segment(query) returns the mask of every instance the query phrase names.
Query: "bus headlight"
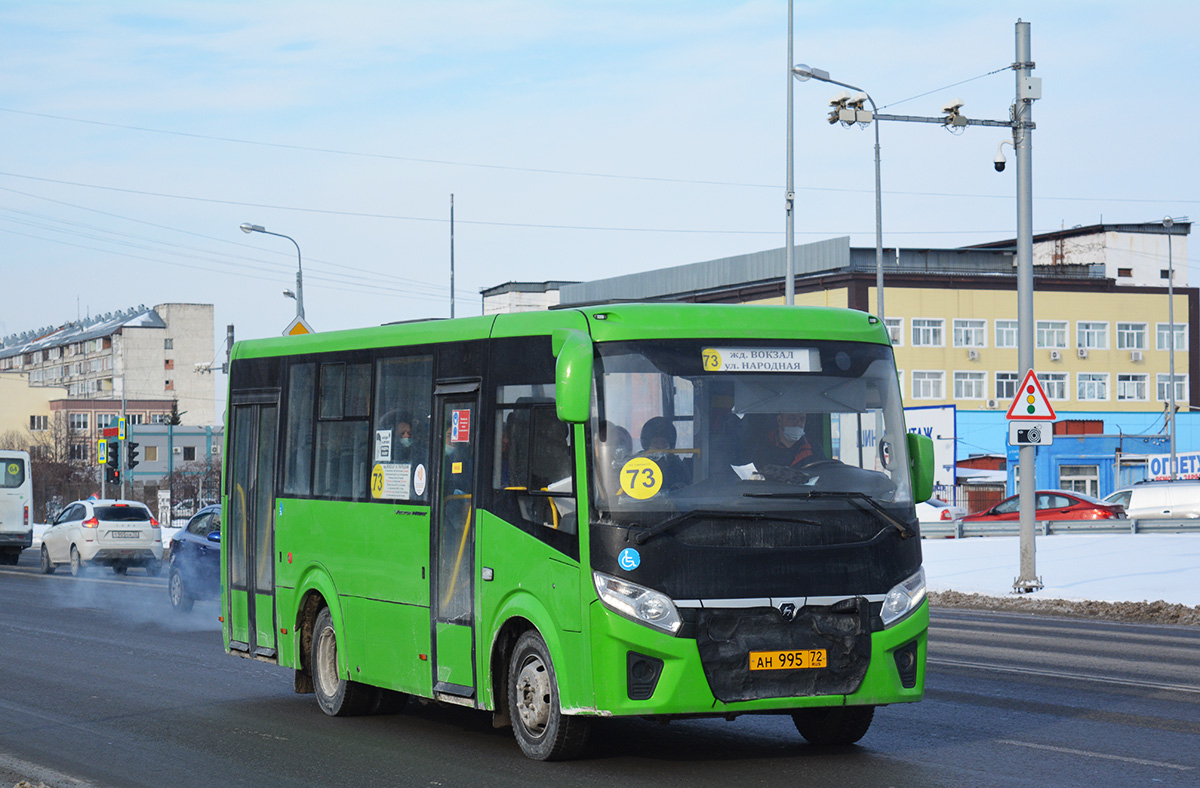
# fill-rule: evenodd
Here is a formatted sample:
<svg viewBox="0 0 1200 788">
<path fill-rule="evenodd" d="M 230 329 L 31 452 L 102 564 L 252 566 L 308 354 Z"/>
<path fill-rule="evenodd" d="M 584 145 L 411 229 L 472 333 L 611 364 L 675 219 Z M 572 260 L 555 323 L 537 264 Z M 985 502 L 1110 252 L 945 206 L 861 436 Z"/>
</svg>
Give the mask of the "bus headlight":
<svg viewBox="0 0 1200 788">
<path fill-rule="evenodd" d="M 923 567 L 914 574 L 890 590 L 886 596 L 882 607 L 881 616 L 884 626 L 888 627 L 902 619 L 920 606 L 926 595 L 926 582 Z"/>
<path fill-rule="evenodd" d="M 670 597 L 660 592 L 599 572 L 593 572 L 594 583 L 599 597 L 605 606 L 617 613 L 638 622 L 672 634 L 677 633 L 683 624 L 676 607 Z"/>
</svg>

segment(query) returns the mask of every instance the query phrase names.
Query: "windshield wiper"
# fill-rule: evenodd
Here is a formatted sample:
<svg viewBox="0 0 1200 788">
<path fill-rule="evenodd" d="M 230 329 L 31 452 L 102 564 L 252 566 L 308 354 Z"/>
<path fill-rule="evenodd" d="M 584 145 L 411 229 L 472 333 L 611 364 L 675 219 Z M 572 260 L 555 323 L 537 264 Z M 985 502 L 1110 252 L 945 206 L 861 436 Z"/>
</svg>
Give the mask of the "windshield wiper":
<svg viewBox="0 0 1200 788">
<path fill-rule="evenodd" d="M 743 493 L 744 497 L 762 498 L 809 499 L 832 498 L 853 501 L 862 501 L 866 503 L 883 519 L 898 530 L 904 538 L 916 536 L 916 532 L 908 525 L 896 519 L 873 497 L 863 492 L 853 491 L 833 491 L 811 490 L 804 492 L 787 492 Z"/>
<path fill-rule="evenodd" d="M 671 517 L 653 526 L 646 527 L 633 524 L 630 528 L 642 528 L 633 536 L 633 541 L 640 546 L 654 537 L 683 523 L 695 519 L 708 518 L 719 519 L 770 520 L 818 526 L 818 522 L 806 519 L 755 512 L 726 511 L 712 510 L 690 510 Z"/>
</svg>

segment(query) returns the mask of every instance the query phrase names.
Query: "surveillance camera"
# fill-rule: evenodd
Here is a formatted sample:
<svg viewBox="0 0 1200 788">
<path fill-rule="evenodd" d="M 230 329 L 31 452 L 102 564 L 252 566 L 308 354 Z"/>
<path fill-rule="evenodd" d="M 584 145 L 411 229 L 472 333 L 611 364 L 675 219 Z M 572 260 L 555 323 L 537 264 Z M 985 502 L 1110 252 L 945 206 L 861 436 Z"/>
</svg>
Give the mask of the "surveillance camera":
<svg viewBox="0 0 1200 788">
<path fill-rule="evenodd" d="M 964 106 L 965 102 L 960 98 L 956 98 L 944 105 L 941 111 L 948 114 L 957 114 L 958 110 Z"/>
<path fill-rule="evenodd" d="M 1002 152 L 998 151 L 994 159 L 994 167 L 997 172 L 1003 172 L 1006 165 L 1006 159 Z"/>
<path fill-rule="evenodd" d="M 851 94 L 847 91 L 843 90 L 829 100 L 829 105 L 837 107 L 844 106 L 851 98 Z"/>
</svg>

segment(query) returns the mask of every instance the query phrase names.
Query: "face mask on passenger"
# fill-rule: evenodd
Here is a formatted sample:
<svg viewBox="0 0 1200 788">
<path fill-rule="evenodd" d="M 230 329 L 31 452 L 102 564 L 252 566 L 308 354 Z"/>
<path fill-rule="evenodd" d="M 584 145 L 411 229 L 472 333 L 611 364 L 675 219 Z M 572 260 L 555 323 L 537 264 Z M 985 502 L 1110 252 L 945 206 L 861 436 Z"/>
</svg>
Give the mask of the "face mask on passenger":
<svg viewBox="0 0 1200 788">
<path fill-rule="evenodd" d="M 782 435 L 784 439 L 790 442 L 795 442 L 804 437 L 805 431 L 803 426 L 788 426 L 782 428 Z"/>
</svg>

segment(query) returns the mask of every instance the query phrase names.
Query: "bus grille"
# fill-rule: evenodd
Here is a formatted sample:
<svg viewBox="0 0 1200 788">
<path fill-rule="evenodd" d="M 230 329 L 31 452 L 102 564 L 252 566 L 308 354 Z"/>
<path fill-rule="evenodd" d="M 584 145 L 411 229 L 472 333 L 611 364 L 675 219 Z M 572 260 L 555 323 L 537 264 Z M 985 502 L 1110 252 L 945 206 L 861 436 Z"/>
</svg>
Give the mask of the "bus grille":
<svg viewBox="0 0 1200 788">
<path fill-rule="evenodd" d="M 767 698 L 852 694 L 862 684 L 871 656 L 870 603 L 860 597 L 855 608 L 845 612 L 835 612 L 826 608 L 803 608 L 790 620 L 775 608 L 727 609 L 706 609 L 701 611 L 696 626 L 696 640 L 705 673 L 714 696 L 725 703 Z M 823 648 L 826 652 L 826 667 L 767 670 L 749 670 L 749 653 L 755 651 L 784 651 Z"/>
</svg>

